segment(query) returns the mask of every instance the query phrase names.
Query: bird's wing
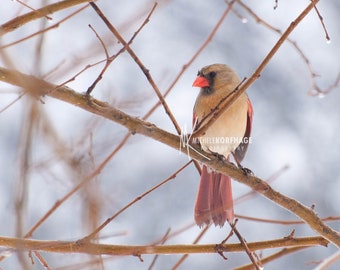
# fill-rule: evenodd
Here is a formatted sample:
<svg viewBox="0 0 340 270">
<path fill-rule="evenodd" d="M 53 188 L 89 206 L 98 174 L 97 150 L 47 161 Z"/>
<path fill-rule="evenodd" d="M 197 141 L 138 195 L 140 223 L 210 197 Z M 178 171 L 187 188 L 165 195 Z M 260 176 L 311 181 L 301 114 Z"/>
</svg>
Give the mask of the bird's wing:
<svg viewBox="0 0 340 270">
<path fill-rule="evenodd" d="M 253 109 L 251 103 L 249 99 L 248 100 L 248 104 L 247 119 L 247 123 L 245 132 L 244 137 L 242 141 L 239 146 L 235 149 L 234 154 L 235 159 L 236 157 L 236 162 L 239 163 L 243 160 L 248 147 L 250 137 L 252 126 Z"/>
</svg>

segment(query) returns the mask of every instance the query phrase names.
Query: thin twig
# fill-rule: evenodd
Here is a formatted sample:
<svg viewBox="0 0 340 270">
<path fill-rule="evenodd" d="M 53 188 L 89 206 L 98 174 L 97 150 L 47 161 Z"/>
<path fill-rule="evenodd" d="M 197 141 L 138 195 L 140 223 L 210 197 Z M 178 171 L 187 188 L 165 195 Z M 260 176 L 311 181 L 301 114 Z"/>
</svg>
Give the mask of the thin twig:
<svg viewBox="0 0 340 270">
<path fill-rule="evenodd" d="M 38 260 L 44 268 L 44 269 L 48 270 L 52 270 L 49 266 L 47 262 L 44 258 L 40 253 L 41 252 L 35 251 L 33 251 L 33 252 Z"/>
<path fill-rule="evenodd" d="M 324 23 L 323 17 L 321 15 L 316 5 L 316 3 L 319 1 L 311 0 L 310 0 L 312 3 L 315 10 L 317 14 L 321 24 L 325 33 L 325 37 L 327 42 L 331 42 L 329 41 L 331 40 L 326 27 Z"/>
<path fill-rule="evenodd" d="M 106 62 L 103 68 L 100 73 L 95 80 L 87 90 L 85 94 L 90 95 L 93 90 L 99 81 L 102 79 L 103 75 L 115 58 L 111 57 L 110 59 L 109 54 L 104 42 L 103 41 L 100 37 L 99 35 L 91 25 L 89 25 L 90 29 L 93 31 L 100 42 L 102 46 L 105 53 L 106 58 Z"/>
<path fill-rule="evenodd" d="M 58 87 L 61 87 L 67 84 L 72 81 L 76 80 L 76 78 L 88 69 L 89 69 L 102 63 L 106 61 L 106 58 L 105 60 L 101 60 L 94 63 L 90 64 L 87 65 L 74 75 L 70 78 L 58 85 Z M 117 56 L 125 50 L 121 49 L 115 56 Z"/>
<path fill-rule="evenodd" d="M 244 248 L 246 252 L 256 270 L 260 270 L 263 267 L 261 262 L 256 260 L 254 257 L 253 253 L 250 249 L 244 238 L 242 236 L 236 227 L 237 222 L 237 218 L 233 224 L 231 224 L 231 227 L 233 231 L 239 240 L 241 244 Z"/>
<path fill-rule="evenodd" d="M 23 97 L 26 93 L 27 92 L 23 92 L 19 94 L 20 95 L 8 104 L 2 108 L 0 110 L 0 114 L 9 108 L 15 103 Z"/>
</svg>

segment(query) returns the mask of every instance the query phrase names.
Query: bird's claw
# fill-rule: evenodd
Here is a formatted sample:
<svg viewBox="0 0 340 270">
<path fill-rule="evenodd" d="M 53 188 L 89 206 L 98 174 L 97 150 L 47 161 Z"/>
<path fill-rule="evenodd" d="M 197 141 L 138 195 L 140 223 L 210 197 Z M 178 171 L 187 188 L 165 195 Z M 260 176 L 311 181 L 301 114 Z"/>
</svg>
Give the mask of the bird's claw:
<svg viewBox="0 0 340 270">
<path fill-rule="evenodd" d="M 211 154 L 213 154 L 217 159 L 221 161 L 226 162 L 227 160 L 225 156 L 216 152 L 212 152 L 211 150 Z"/>
<path fill-rule="evenodd" d="M 242 170 L 243 174 L 247 176 L 254 176 L 254 173 L 248 168 L 244 167 L 240 165 L 237 167 Z"/>
</svg>

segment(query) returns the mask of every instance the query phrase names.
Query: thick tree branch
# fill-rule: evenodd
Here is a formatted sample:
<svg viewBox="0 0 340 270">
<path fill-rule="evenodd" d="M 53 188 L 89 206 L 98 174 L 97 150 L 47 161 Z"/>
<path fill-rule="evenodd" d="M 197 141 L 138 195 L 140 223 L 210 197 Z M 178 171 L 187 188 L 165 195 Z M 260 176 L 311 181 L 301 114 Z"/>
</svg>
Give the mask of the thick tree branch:
<svg viewBox="0 0 340 270">
<path fill-rule="evenodd" d="M 303 205 L 297 201 L 286 196 L 274 190 L 265 182 L 257 177 L 244 174 L 242 170 L 229 163 L 225 163 L 217 159 L 212 155 L 201 151 L 198 146 L 190 145 L 180 137 L 166 131 L 158 128 L 153 124 L 131 116 L 115 108 L 104 102 L 95 99 L 84 94 L 80 94 L 65 86 L 59 87 L 50 83 L 32 76 L 26 75 L 17 71 L 6 69 L 0 67 L 0 80 L 23 88 L 32 95 L 37 97 L 46 95 L 61 100 L 79 107 L 90 112 L 115 122 L 126 127 L 133 134 L 138 133 L 146 136 L 163 143 L 188 155 L 192 158 L 196 160 L 204 163 L 218 172 L 228 175 L 237 181 L 248 186 L 279 205 L 295 214 L 303 220 L 315 231 L 338 247 L 340 248 L 340 234 L 322 222 L 322 220 L 316 215 L 312 209 Z"/>
<path fill-rule="evenodd" d="M 216 244 L 209 244 L 199 245 L 195 244 L 191 245 L 149 245 L 141 246 L 117 245 L 97 244 L 89 242 L 80 242 L 76 241 L 72 242 L 62 241 L 50 241 L 14 238 L 4 237 L 0 237 L 0 246 L 7 248 L 21 250 L 31 250 L 47 252 L 64 253 L 82 253 L 94 255 L 131 255 L 140 256 L 144 254 L 180 254 L 217 253 Z M 283 238 L 278 240 L 274 240 L 259 242 L 253 242 L 247 243 L 249 249 L 253 251 L 271 248 L 290 247 L 313 246 L 318 245 L 327 246 L 328 242 L 321 237 L 307 237 L 303 238 Z M 244 248 L 239 242 L 234 244 L 224 244 L 218 246 L 218 251 L 227 252 L 243 252 Z"/>
<path fill-rule="evenodd" d="M 60 1 L 50 5 L 48 5 L 36 10 L 17 17 L 0 26 L 0 37 L 5 34 L 9 32 L 13 31 L 19 27 L 27 23 L 46 16 L 53 13 L 70 7 L 84 3 L 90 2 L 92 0 L 66 0 L 64 1 Z"/>
</svg>

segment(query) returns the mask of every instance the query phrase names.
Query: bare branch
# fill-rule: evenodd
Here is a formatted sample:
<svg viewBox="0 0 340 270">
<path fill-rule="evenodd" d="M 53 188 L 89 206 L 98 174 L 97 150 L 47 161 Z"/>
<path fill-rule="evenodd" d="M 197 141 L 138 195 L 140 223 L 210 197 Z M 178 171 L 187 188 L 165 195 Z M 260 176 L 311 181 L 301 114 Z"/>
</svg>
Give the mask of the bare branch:
<svg viewBox="0 0 340 270">
<path fill-rule="evenodd" d="M 19 100 L 27 93 L 25 92 L 23 92 L 19 94 L 19 96 L 12 101 L 7 105 L 0 109 L 0 114 L 6 110 Z"/>
<path fill-rule="evenodd" d="M 325 25 L 324 22 L 323 18 L 320 13 L 316 5 L 317 1 L 313 0 L 311 0 L 312 3 L 315 10 L 317 14 L 321 24 L 325 33 L 325 37 L 327 42 L 331 42 L 329 41 L 331 40 Z"/>
<path fill-rule="evenodd" d="M 216 245 L 212 244 L 198 245 L 199 244 L 189 245 L 152 245 L 140 246 L 118 245 L 94 244 L 96 243 L 86 242 L 87 243 L 76 241 L 72 242 L 62 241 L 49 241 L 25 239 L 4 237 L 0 237 L 0 246 L 7 248 L 19 250 L 32 250 L 48 252 L 63 253 L 82 253 L 96 255 L 118 255 L 122 256 L 127 255 L 140 256 L 146 254 L 189 254 L 212 253 L 216 253 Z M 303 238 L 295 238 L 291 239 L 285 238 L 261 242 L 254 242 L 246 243 L 251 251 L 276 248 L 282 247 L 311 246 L 319 245 L 327 246 L 328 242 L 321 237 L 305 237 Z M 225 252 L 237 252 L 244 251 L 242 244 L 225 244 L 220 247 Z"/>
<path fill-rule="evenodd" d="M 15 18 L 0 26 L 0 37 L 5 34 L 14 30 L 21 26 L 37 19 L 39 19 L 53 13 L 73 6 L 88 2 L 90 2 L 90 0 L 64 0 L 41 8 L 23 15 Z"/>
<path fill-rule="evenodd" d="M 253 267 L 255 267 L 256 270 L 259 270 L 263 268 L 261 261 L 256 260 L 254 255 L 252 251 L 250 249 L 248 244 L 240 233 L 236 227 L 237 221 L 236 219 L 234 223 L 235 224 L 231 224 L 232 231 L 233 231 L 239 240 L 242 246 L 243 246 L 246 253 L 250 259 L 252 263 Z"/>
</svg>

